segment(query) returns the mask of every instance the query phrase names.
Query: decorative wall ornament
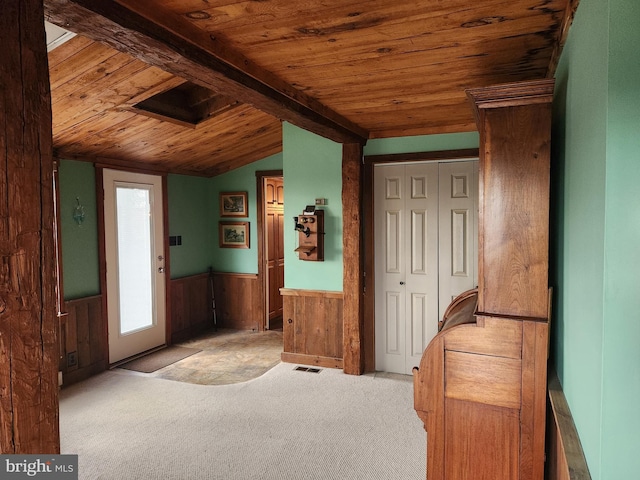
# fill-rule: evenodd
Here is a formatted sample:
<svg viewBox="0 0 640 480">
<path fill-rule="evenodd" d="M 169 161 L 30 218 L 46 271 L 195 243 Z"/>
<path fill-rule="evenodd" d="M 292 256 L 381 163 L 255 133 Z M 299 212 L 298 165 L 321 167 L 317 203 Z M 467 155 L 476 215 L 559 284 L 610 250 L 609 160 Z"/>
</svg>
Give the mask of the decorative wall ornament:
<svg viewBox="0 0 640 480">
<path fill-rule="evenodd" d="M 221 217 L 248 217 L 248 196 L 247 192 L 222 192 L 220 195 L 220 213 Z"/>
<path fill-rule="evenodd" d="M 235 222 L 227 221 L 223 222 L 221 221 L 219 225 L 219 246 L 222 248 L 250 248 L 249 237 L 249 222 Z"/>
<path fill-rule="evenodd" d="M 76 197 L 76 201 L 77 203 L 74 209 L 73 214 L 73 218 L 76 223 L 80 226 L 83 222 L 85 218 L 84 206 L 80 203 L 79 197 Z"/>
</svg>

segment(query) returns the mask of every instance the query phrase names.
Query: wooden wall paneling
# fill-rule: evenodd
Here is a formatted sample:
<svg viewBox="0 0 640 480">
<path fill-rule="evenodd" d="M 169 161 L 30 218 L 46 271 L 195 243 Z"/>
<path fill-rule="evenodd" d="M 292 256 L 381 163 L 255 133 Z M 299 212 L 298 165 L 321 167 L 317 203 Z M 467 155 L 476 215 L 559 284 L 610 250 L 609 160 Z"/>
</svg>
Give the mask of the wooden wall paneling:
<svg viewBox="0 0 640 480">
<path fill-rule="evenodd" d="M 193 337 L 213 326 L 212 318 L 210 286 L 208 273 L 205 273 L 176 279 L 170 280 L 171 309 L 170 313 L 172 329 L 169 337 L 172 343 L 183 341 Z"/>
<path fill-rule="evenodd" d="M 283 352 L 288 353 L 295 353 L 295 348 L 294 344 L 295 340 L 295 326 L 293 323 L 296 316 L 295 309 L 297 303 L 294 296 L 286 295 L 283 294 Z"/>
<path fill-rule="evenodd" d="M 61 353 L 61 364 L 60 369 L 63 374 L 63 385 L 67 386 L 108 369 L 108 341 L 104 334 L 106 327 L 106 318 L 102 314 L 102 295 L 98 295 L 72 300 L 65 302 L 65 307 L 68 313 L 63 320 L 64 349 Z M 74 366 L 69 364 L 70 359 L 69 354 L 74 354 L 75 360 Z"/>
<path fill-rule="evenodd" d="M 171 290 L 172 303 L 170 312 L 172 329 L 171 335 L 173 343 L 180 341 L 180 334 L 188 328 L 186 309 L 189 307 L 186 304 L 184 282 L 176 280 L 171 280 Z"/>
<path fill-rule="evenodd" d="M 361 216 L 362 194 L 362 166 L 363 152 L 361 144 L 344 144 L 343 149 L 342 173 L 343 251 L 343 286 L 344 298 L 343 313 L 344 317 L 343 328 L 343 357 L 345 373 L 359 375 L 364 372 L 363 331 L 363 314 L 364 310 L 363 287 L 364 268 L 362 251 L 363 237 L 363 226 Z"/>
<path fill-rule="evenodd" d="M 214 281 L 215 296 L 218 325 L 222 327 L 243 330 L 254 330 L 259 331 L 264 328 L 264 307 L 261 303 L 261 287 L 258 281 L 258 276 L 254 274 L 243 274 L 214 272 Z"/>
<path fill-rule="evenodd" d="M 592 480 L 575 424 L 561 385 L 556 373 L 551 369 L 548 375 L 548 392 L 549 398 L 548 407 L 547 458 L 545 479 L 550 480 Z"/>
<path fill-rule="evenodd" d="M 339 292 L 281 289 L 284 302 L 283 336 L 284 340 L 282 360 L 286 362 L 297 363 L 335 368 L 343 368 L 344 364 L 342 356 L 343 338 L 342 320 L 343 316 L 343 294 Z"/>
<path fill-rule="evenodd" d="M 77 367 L 79 368 L 85 368 L 91 364 L 91 354 L 89 316 L 88 305 L 86 304 L 79 305 L 75 312 L 76 325 L 77 331 L 76 335 Z"/>
<path fill-rule="evenodd" d="M 103 315 L 101 296 L 97 296 L 88 302 L 88 317 L 90 321 L 89 337 L 91 357 L 90 363 L 95 366 L 96 369 L 100 369 L 101 364 L 105 370 L 108 366 L 108 341 L 104 334 L 104 326 L 106 323 L 106 319 Z"/>
<path fill-rule="evenodd" d="M 68 358 L 68 353 L 77 352 L 77 329 L 76 306 L 72 304 L 71 308 L 67 306 L 69 310 L 68 314 L 65 320 L 65 350 L 63 353 L 63 361 L 66 367 L 66 372 L 70 372 L 78 369 L 78 364 L 73 365 L 69 365 Z"/>
<path fill-rule="evenodd" d="M 310 325 L 314 317 L 308 317 L 311 312 L 315 313 L 313 309 L 309 309 L 306 304 L 308 303 L 306 297 L 302 296 L 303 297 L 296 297 L 292 300 L 293 312 L 291 316 L 293 320 L 293 337 L 292 350 L 287 350 L 284 352 L 292 353 L 296 353 L 305 355 L 309 355 L 309 348 L 307 345 L 307 331 L 310 330 Z"/>
<path fill-rule="evenodd" d="M 0 452 L 8 454 L 60 453 L 58 394 L 59 334 L 55 288 L 55 247 L 53 227 L 53 158 L 50 91 L 42 2 L 38 0 L 3 3 L 0 19 L 0 41 L 4 50 L 0 67 L 0 83 L 2 90 L 0 97 L 0 159 L 0 259 L 2 267 L 0 278 Z"/>
</svg>

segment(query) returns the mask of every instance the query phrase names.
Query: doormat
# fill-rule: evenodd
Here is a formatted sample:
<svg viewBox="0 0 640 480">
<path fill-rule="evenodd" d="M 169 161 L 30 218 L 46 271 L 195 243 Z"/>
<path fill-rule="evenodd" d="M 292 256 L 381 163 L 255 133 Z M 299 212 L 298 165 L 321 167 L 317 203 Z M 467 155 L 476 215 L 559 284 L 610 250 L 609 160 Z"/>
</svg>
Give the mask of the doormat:
<svg viewBox="0 0 640 480">
<path fill-rule="evenodd" d="M 191 348 L 176 346 L 170 346 L 120 365 L 117 367 L 144 373 L 151 373 L 197 353 L 202 350 Z"/>
</svg>

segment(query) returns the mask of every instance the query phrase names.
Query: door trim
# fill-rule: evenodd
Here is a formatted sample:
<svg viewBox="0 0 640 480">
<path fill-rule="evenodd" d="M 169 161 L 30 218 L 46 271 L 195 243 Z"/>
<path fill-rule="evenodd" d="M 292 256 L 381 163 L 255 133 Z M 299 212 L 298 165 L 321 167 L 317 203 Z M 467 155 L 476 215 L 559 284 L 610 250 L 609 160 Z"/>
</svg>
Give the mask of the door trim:
<svg viewBox="0 0 640 480">
<path fill-rule="evenodd" d="M 364 157 L 363 176 L 363 193 L 362 198 L 363 224 L 362 228 L 364 237 L 363 241 L 364 285 L 364 319 L 363 330 L 364 372 L 375 372 L 375 262 L 374 227 L 374 217 L 373 166 L 378 163 L 391 163 L 425 161 L 460 160 L 474 159 L 479 157 L 479 148 L 473 149 L 448 150 L 429 152 L 421 152 L 404 154 L 372 155 Z"/>
<path fill-rule="evenodd" d="M 262 331 L 267 330 L 268 317 L 269 313 L 267 307 L 267 277 L 264 264 L 266 255 L 264 238 L 265 230 L 265 215 L 266 211 L 264 203 L 264 179 L 267 177 L 283 177 L 283 170 L 267 170 L 265 171 L 256 171 L 256 194 L 257 232 L 258 274 L 259 296 L 260 308 L 259 315 L 262 319 L 259 325 Z"/>
<path fill-rule="evenodd" d="M 141 169 L 119 168 L 105 164 L 95 164 L 95 172 L 97 200 L 98 234 L 99 269 L 102 304 L 103 326 L 103 351 L 109 352 L 108 340 L 109 336 L 107 297 L 106 246 L 104 208 L 104 169 L 119 170 L 135 173 L 139 173 L 161 177 L 162 187 L 163 244 L 165 263 L 165 341 L 166 346 L 171 345 L 171 334 L 172 330 L 170 289 L 171 285 L 170 260 L 170 254 L 168 242 L 169 223 L 168 216 L 168 201 L 167 174 L 156 171 Z M 105 356 L 105 368 L 109 367 L 108 352 Z"/>
</svg>

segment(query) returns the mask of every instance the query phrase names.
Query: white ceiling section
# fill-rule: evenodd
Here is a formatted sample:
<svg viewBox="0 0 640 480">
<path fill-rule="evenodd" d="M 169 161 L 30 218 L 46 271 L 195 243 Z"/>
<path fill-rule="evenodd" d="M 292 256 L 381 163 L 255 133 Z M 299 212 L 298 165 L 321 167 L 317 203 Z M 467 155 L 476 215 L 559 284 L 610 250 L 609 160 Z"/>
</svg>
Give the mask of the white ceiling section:
<svg viewBox="0 0 640 480">
<path fill-rule="evenodd" d="M 71 32 L 70 32 L 60 27 L 45 21 L 45 25 L 47 44 L 47 51 L 50 51 L 54 49 L 70 39 L 76 34 Z"/>
</svg>

